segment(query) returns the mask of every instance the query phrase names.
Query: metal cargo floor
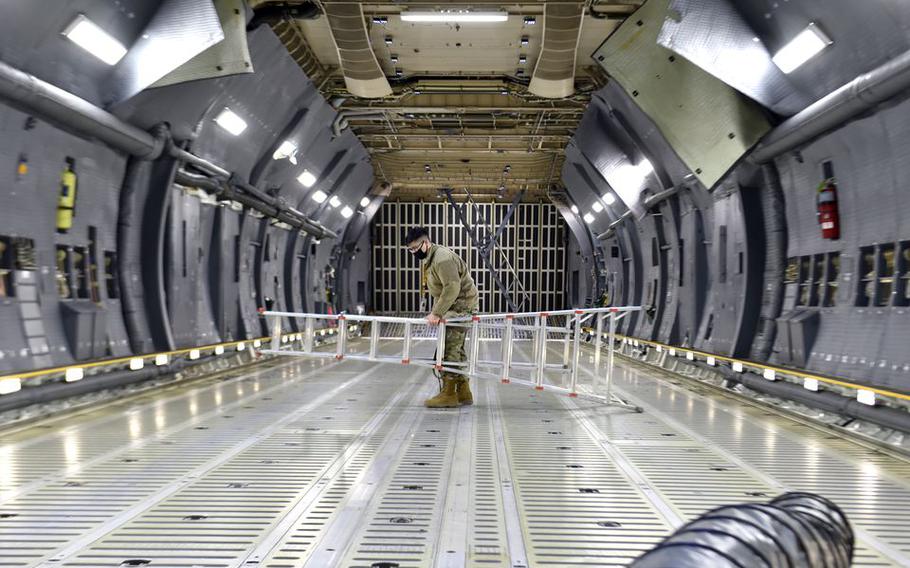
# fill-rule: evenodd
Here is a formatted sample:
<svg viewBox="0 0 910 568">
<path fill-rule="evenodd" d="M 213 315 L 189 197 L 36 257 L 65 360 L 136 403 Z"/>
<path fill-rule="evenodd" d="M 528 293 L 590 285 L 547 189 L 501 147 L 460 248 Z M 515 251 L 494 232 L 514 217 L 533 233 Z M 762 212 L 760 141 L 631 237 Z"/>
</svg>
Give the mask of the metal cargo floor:
<svg viewBox="0 0 910 568">
<path fill-rule="evenodd" d="M 437 387 L 425 369 L 365 362 L 281 359 L 271 368 L 163 389 L 0 434 L 0 566 L 314 567 L 523 566 L 623 565 L 657 543 L 670 530 L 716 505 L 765 500 L 787 490 L 806 490 L 828 496 L 844 508 L 858 533 L 857 566 L 910 566 L 910 463 L 719 394 L 619 366 L 615 384 L 616 393 L 645 408 L 643 414 L 489 380 L 473 381 L 476 405 L 452 410 L 427 410 L 421 404 Z"/>
</svg>

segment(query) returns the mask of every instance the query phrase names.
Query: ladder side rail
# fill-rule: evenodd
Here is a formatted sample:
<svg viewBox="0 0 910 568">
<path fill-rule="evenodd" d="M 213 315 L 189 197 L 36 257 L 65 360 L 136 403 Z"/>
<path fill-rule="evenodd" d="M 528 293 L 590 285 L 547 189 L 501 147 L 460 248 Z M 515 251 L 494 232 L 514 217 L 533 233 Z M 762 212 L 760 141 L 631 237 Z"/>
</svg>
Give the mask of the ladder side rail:
<svg viewBox="0 0 910 568">
<path fill-rule="evenodd" d="M 580 344 L 582 329 L 582 320 L 580 316 L 581 312 L 578 310 L 574 323 L 573 349 L 572 353 L 571 372 L 569 394 L 570 397 L 577 397 L 577 383 L 580 358 Z"/>
<path fill-rule="evenodd" d="M 549 314 L 545 312 L 541 312 L 538 317 L 538 324 L 536 350 L 535 354 L 536 370 L 536 377 L 535 386 L 536 390 L 543 390 L 543 386 L 547 356 L 547 350 L 546 346 L 547 336 L 547 327 L 546 323 Z"/>
<path fill-rule="evenodd" d="M 404 324 L 403 341 L 403 347 L 401 359 L 401 363 L 405 364 L 409 364 L 411 360 L 412 332 L 412 325 L 409 321 Z"/>
</svg>

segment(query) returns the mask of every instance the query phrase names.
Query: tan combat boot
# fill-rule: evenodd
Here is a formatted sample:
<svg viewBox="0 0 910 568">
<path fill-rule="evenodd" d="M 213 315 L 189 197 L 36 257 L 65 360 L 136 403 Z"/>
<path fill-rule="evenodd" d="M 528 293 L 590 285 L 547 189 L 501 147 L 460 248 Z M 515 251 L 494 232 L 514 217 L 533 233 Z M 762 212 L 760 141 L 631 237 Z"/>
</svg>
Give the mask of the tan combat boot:
<svg viewBox="0 0 910 568">
<path fill-rule="evenodd" d="M 469 385 L 469 381 L 466 377 L 461 377 L 455 380 L 458 382 L 456 383 L 457 398 L 459 405 L 473 405 L 473 397 Z"/>
<path fill-rule="evenodd" d="M 440 393 L 433 397 L 425 401 L 425 406 L 429 408 L 453 408 L 458 407 L 459 403 L 456 388 L 456 380 L 447 377 L 443 379 L 443 387 Z"/>
</svg>

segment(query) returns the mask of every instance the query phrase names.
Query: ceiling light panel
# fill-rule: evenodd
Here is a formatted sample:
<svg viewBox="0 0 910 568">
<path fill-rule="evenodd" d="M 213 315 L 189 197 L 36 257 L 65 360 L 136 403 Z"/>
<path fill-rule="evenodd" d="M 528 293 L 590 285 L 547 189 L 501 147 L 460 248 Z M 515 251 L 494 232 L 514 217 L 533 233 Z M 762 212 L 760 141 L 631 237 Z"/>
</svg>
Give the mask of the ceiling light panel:
<svg viewBox="0 0 910 568">
<path fill-rule="evenodd" d="M 322 203 L 325 202 L 328 197 L 326 193 L 321 190 L 317 190 L 312 196 L 312 199 L 318 203 Z"/>
<path fill-rule="evenodd" d="M 508 20 L 508 14 L 503 12 L 403 12 L 401 16 L 402 21 L 409 22 L 440 23 L 489 23 L 504 22 Z"/>
<path fill-rule="evenodd" d="M 342 208 L 341 213 L 344 218 L 350 218 L 353 214 L 353 210 L 348 206 L 346 206 Z"/>
<path fill-rule="evenodd" d="M 801 66 L 834 42 L 815 24 L 811 23 L 772 57 L 772 61 L 785 73 L 790 73 Z"/>
<path fill-rule="evenodd" d="M 63 35 L 80 47 L 108 65 L 113 65 L 120 61 L 128 51 L 122 44 L 85 16 L 80 14 L 64 30 Z"/>
<path fill-rule="evenodd" d="M 342 202 L 340 200 L 337 196 L 332 196 L 330 200 L 329 201 L 330 206 L 334 208 L 336 208 L 341 205 Z"/>
</svg>

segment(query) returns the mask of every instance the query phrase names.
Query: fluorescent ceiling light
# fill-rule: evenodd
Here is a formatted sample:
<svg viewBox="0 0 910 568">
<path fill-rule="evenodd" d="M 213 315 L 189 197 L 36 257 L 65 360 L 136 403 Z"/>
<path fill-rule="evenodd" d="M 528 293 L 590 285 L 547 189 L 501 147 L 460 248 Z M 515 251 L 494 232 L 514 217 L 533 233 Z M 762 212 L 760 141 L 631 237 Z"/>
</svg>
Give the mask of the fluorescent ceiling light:
<svg viewBox="0 0 910 568">
<path fill-rule="evenodd" d="M 318 203 L 322 203 L 325 202 L 328 196 L 326 193 L 321 190 L 317 190 L 312 196 L 312 199 Z"/>
<path fill-rule="evenodd" d="M 349 218 L 353 215 L 353 211 L 349 206 L 345 206 L 341 211 L 342 216 L 345 218 Z"/>
<path fill-rule="evenodd" d="M 612 205 L 616 202 L 616 198 L 614 194 L 610 193 L 607 193 L 602 196 L 602 200 L 608 205 Z"/>
<path fill-rule="evenodd" d="M 570 209 L 571 209 L 572 213 L 576 214 L 576 216 L 579 212 L 578 206 L 573 204 Z"/>
<path fill-rule="evenodd" d="M 296 179 L 303 185 L 308 188 L 314 186 L 317 180 L 316 176 L 315 176 L 307 170 L 305 168 L 302 173 Z"/>
<path fill-rule="evenodd" d="M 459 23 L 470 22 L 477 23 L 504 22 L 508 20 L 508 14 L 503 12 L 406 12 L 401 14 L 402 21 L 409 22 L 455 22 Z"/>
<path fill-rule="evenodd" d="M 593 222 L 595 218 L 590 212 L 585 214 L 583 218 L 585 222 L 589 224 Z"/>
<path fill-rule="evenodd" d="M 291 157 L 295 155 L 297 151 L 297 147 L 294 143 L 289 140 L 284 140 L 281 144 L 276 150 L 273 154 L 273 159 L 278 160 Z"/>
<path fill-rule="evenodd" d="M 144 359 L 140 358 L 132 358 L 129 362 L 129 366 L 130 370 L 141 370 L 144 366 Z"/>
<path fill-rule="evenodd" d="M 329 201 L 330 206 L 334 207 L 332 208 L 337 208 L 341 203 L 340 199 L 336 196 L 332 196 L 330 200 Z"/>
<path fill-rule="evenodd" d="M 119 42 L 89 19 L 80 13 L 64 30 L 63 35 L 94 56 L 109 65 L 114 65 L 127 53 L 127 49 Z"/>
<path fill-rule="evenodd" d="M 812 22 L 807 27 L 773 56 L 772 60 L 784 73 L 790 73 L 812 58 L 834 42 Z"/>
<path fill-rule="evenodd" d="M 368 206 L 370 203 L 370 199 L 367 197 L 363 197 L 360 201 L 360 207 L 364 208 Z"/>
<path fill-rule="evenodd" d="M 215 118 L 215 122 L 230 133 L 236 136 L 242 133 L 247 127 L 247 123 L 227 107 L 225 107 L 223 111 Z"/>
<path fill-rule="evenodd" d="M 599 201 L 595 201 L 592 206 L 592 208 L 595 213 L 599 213 L 603 211 L 604 207 L 603 206 Z"/>
</svg>

